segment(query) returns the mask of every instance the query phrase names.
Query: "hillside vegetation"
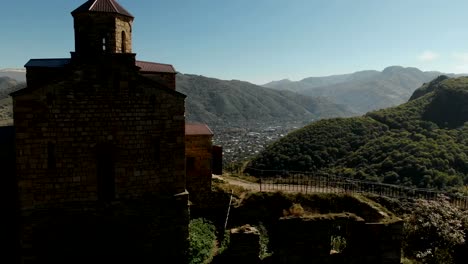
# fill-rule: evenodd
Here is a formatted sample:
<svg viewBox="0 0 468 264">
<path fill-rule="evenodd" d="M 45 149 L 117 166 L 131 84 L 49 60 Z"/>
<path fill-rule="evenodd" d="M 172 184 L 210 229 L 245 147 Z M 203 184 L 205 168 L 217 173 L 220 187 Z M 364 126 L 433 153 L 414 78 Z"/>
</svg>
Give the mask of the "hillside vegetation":
<svg viewBox="0 0 468 264">
<path fill-rule="evenodd" d="M 8 94 L 13 92 L 25 86 L 25 84 L 18 81 L 14 79 L 7 77 L 0 77 L 0 121 L 13 118 L 12 117 L 12 103 L 11 98 L 9 98 Z M 1 126 L 2 122 L 0 122 Z"/>
<path fill-rule="evenodd" d="M 271 145 L 250 162 L 249 166 L 257 169 L 270 170 L 318 171 L 325 173 L 361 179 L 375 180 L 387 183 L 411 186 L 443 189 L 468 184 L 468 122 L 468 78 L 464 77 L 450 79 L 445 77 L 440 77 L 416 90 L 411 101 L 399 106 L 369 113 L 362 117 L 333 119 L 319 121 L 292 133 Z"/>
<path fill-rule="evenodd" d="M 4 99 L 4 98 L 8 97 L 8 94 L 16 90 L 18 85 L 21 84 L 20 82 L 14 79 L 7 77 L 0 77 L 0 99 Z"/>
</svg>

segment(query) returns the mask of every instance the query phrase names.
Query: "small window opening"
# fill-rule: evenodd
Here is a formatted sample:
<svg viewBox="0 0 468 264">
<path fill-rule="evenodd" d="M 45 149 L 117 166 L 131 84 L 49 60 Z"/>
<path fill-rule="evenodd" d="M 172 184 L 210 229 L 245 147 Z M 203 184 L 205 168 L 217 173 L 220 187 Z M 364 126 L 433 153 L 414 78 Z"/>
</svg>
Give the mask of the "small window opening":
<svg viewBox="0 0 468 264">
<path fill-rule="evenodd" d="M 126 53 L 126 33 L 123 31 L 122 30 L 121 37 L 121 51 L 122 53 Z"/>
<path fill-rule="evenodd" d="M 55 148 L 55 144 L 49 142 L 47 148 L 48 166 L 49 169 L 55 169 L 56 167 L 56 159 Z"/>
</svg>

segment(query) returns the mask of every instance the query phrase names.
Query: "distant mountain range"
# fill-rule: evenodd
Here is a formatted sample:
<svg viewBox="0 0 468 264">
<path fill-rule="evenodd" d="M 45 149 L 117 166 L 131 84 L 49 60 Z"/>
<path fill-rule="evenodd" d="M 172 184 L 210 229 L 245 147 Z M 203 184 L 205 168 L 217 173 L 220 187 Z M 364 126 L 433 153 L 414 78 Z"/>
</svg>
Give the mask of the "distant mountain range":
<svg viewBox="0 0 468 264">
<path fill-rule="evenodd" d="M 24 68 L 20 69 L 3 68 L 5 69 L 0 69 L 0 77 L 8 77 L 16 80 L 19 82 L 26 82 L 26 71 Z"/>
<path fill-rule="evenodd" d="M 8 97 L 8 94 L 17 90 L 24 86 L 24 83 L 17 80 L 13 78 L 7 77 L 0 77 L 0 99 L 2 99 Z"/>
<path fill-rule="evenodd" d="M 350 110 L 343 106 L 334 103 L 324 98 L 304 96 L 290 91 L 278 91 L 265 88 L 246 82 L 233 80 L 229 81 L 188 74 L 177 74 L 177 90 L 187 95 L 186 110 L 188 119 L 192 121 L 206 122 L 210 124 L 222 125 L 252 122 L 311 121 L 323 118 L 342 116 L 348 116 L 353 114 Z"/>
<path fill-rule="evenodd" d="M 285 90 L 294 92 L 313 97 L 319 96 L 324 97 L 338 104 L 349 107 L 351 110 L 360 114 L 379 109 L 398 105 L 407 101 L 415 90 L 423 84 L 444 73 L 434 71 L 424 72 L 416 68 L 406 68 L 399 66 L 386 67 L 382 72 L 373 70 L 361 71 L 350 74 L 336 75 L 324 77 L 314 77 L 306 78 L 300 81 L 281 80 L 268 83 L 262 86 L 278 90 Z M 447 76 L 455 77 L 452 73 Z"/>
<path fill-rule="evenodd" d="M 260 122 L 283 122 L 287 121 L 308 123 L 318 119 L 333 117 L 342 117 L 362 114 L 377 109 L 398 105 L 408 100 L 416 88 L 440 75 L 440 72 L 423 72 L 416 68 L 405 68 L 398 66 L 393 66 L 385 69 L 381 72 L 372 70 L 340 75 L 307 78 L 297 82 L 286 80 L 268 83 L 262 87 L 246 82 L 233 80 L 229 81 L 188 74 L 177 74 L 177 90 L 187 95 L 186 105 L 187 119 L 191 121 L 205 122 L 211 125 L 241 125 L 247 122 L 254 124 Z M 0 69 L 0 99 L 5 95 L 15 90 L 18 83 L 25 80 L 25 69 Z M 12 115 L 4 112 L 11 107 L 11 102 L 3 100 L 0 111 L 4 117 Z"/>
</svg>

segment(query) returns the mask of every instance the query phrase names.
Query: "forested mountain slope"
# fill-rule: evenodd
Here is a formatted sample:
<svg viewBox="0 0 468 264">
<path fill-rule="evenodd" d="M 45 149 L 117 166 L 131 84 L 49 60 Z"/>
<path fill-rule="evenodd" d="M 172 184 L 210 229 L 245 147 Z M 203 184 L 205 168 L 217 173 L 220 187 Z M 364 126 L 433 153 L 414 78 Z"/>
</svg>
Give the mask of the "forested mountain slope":
<svg viewBox="0 0 468 264">
<path fill-rule="evenodd" d="M 468 183 L 468 77 L 452 78 L 440 77 L 418 89 L 410 101 L 400 106 L 373 112 L 361 117 L 321 120 L 292 133 L 271 145 L 250 162 L 249 166 L 258 169 L 271 170 L 318 171 L 325 173 L 361 179 L 375 180 L 395 184 L 443 189 Z"/>
<path fill-rule="evenodd" d="M 340 105 L 333 103 L 326 99 L 322 98 L 314 98 L 288 91 L 277 91 L 258 86 L 247 82 L 233 80 L 229 81 L 194 75 L 182 74 L 177 74 L 177 90 L 187 95 L 186 106 L 187 118 L 192 121 L 205 122 L 211 124 L 234 124 L 246 122 L 270 122 L 315 120 L 322 118 L 342 116 L 348 116 L 352 114 L 350 110 Z"/>
</svg>

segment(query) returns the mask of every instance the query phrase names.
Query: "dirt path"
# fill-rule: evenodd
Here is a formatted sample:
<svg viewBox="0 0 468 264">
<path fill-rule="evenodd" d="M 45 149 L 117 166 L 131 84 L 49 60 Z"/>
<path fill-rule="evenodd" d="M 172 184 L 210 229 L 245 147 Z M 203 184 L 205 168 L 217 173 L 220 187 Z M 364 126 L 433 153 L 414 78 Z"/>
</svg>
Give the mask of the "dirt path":
<svg viewBox="0 0 468 264">
<path fill-rule="evenodd" d="M 213 178 L 217 179 L 222 180 L 229 183 L 229 184 L 239 186 L 244 188 L 248 190 L 255 191 L 260 191 L 260 185 L 257 183 L 255 183 L 243 180 L 236 178 L 226 176 L 214 175 L 213 174 Z"/>
</svg>

